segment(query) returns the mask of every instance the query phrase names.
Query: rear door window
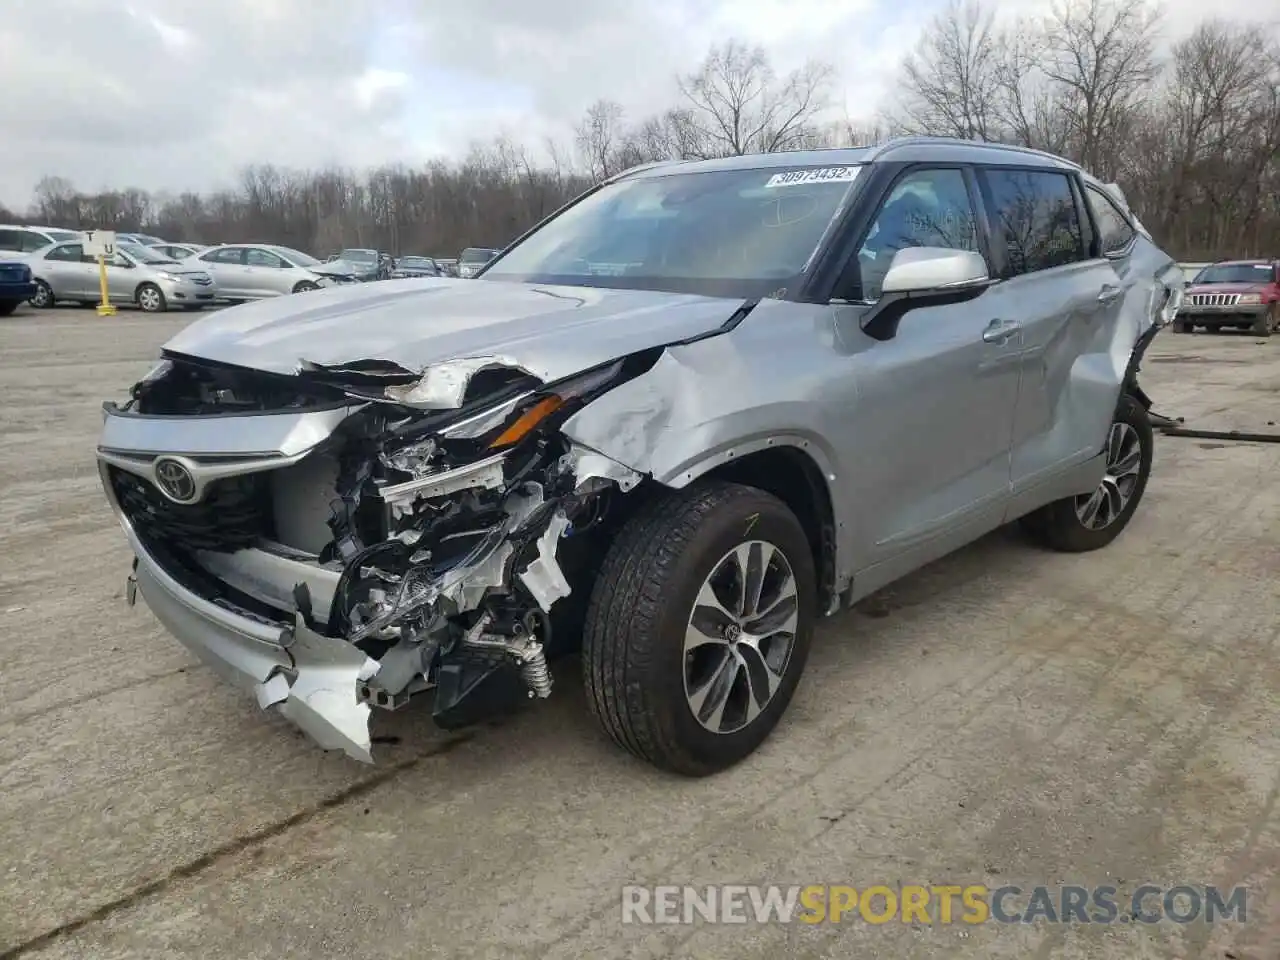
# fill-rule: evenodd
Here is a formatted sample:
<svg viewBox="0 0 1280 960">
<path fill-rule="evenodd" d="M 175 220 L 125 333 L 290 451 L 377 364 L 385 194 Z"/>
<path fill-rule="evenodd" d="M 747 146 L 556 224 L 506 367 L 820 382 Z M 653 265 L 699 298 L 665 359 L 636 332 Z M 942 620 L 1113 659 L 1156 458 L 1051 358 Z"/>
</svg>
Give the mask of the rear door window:
<svg viewBox="0 0 1280 960">
<path fill-rule="evenodd" d="M 1054 268 L 1087 259 L 1082 228 L 1070 181 L 1067 174 L 1051 171 L 984 168 L 981 172 L 985 185 L 995 245 L 1003 250 L 1006 262 L 1005 276 L 1010 277 Z"/>
</svg>

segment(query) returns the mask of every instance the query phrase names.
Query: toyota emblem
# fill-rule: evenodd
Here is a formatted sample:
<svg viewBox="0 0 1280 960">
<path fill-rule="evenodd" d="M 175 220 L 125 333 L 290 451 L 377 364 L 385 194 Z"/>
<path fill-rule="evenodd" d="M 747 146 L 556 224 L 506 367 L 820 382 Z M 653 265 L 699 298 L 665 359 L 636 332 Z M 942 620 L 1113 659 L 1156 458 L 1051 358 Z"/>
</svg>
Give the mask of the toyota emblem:
<svg viewBox="0 0 1280 960">
<path fill-rule="evenodd" d="M 153 465 L 156 485 L 165 496 L 177 503 L 190 503 L 196 499 L 197 489 L 195 479 L 189 469 L 181 462 L 168 458 L 162 458 Z"/>
</svg>

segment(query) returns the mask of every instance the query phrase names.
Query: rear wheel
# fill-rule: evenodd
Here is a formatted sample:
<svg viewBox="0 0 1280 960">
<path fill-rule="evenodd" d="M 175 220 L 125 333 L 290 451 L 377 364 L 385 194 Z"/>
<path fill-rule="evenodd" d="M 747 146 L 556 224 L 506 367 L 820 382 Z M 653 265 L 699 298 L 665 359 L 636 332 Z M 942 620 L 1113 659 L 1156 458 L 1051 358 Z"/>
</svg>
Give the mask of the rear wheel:
<svg viewBox="0 0 1280 960">
<path fill-rule="evenodd" d="M 312 291 L 319 289 L 318 285 L 310 281 L 300 281 L 293 289 L 292 293 L 300 293 Z"/>
<path fill-rule="evenodd" d="M 1098 487 L 1091 492 L 1058 500 L 1043 507 L 1024 518 L 1023 524 L 1035 538 L 1050 548 L 1066 552 L 1085 552 L 1101 548 L 1112 542 L 1128 524 L 1144 493 L 1151 471 L 1155 437 L 1147 411 L 1135 398 L 1125 393 L 1119 404 L 1107 436 L 1105 474 Z"/>
<path fill-rule="evenodd" d="M 751 487 L 715 482 L 670 494 L 646 505 L 617 535 L 606 556 L 588 608 L 583 645 L 584 680 L 591 710 L 614 743 L 662 769 L 689 776 L 705 776 L 730 767 L 752 753 L 771 733 L 791 700 L 807 659 L 816 607 L 816 580 L 811 545 L 795 515 L 776 497 Z"/>
<path fill-rule="evenodd" d="M 1189 334 L 1194 331 L 1194 326 L 1191 322 L 1185 321 L 1177 321 L 1174 326 L 1175 332 Z"/>
<path fill-rule="evenodd" d="M 55 303 L 55 299 L 52 291 L 49 285 L 41 280 L 35 281 L 36 289 L 35 294 L 29 299 L 29 303 L 34 307 L 41 309 L 48 309 L 54 307 Z"/>
</svg>

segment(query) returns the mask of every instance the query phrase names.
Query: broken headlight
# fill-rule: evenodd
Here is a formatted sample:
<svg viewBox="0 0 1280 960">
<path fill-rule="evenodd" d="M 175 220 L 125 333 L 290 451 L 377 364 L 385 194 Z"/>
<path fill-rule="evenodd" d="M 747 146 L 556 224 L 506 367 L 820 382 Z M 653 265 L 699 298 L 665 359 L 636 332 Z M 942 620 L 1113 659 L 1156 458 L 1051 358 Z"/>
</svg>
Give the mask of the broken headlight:
<svg viewBox="0 0 1280 960">
<path fill-rule="evenodd" d="M 514 446 L 558 413 L 562 415 L 577 406 L 577 402 L 590 398 L 603 388 L 612 384 L 623 371 L 624 362 L 620 360 L 548 386 L 542 390 L 527 393 L 504 402 L 444 429 L 441 434 L 448 438 L 481 440 L 486 448 L 495 451 Z"/>
</svg>

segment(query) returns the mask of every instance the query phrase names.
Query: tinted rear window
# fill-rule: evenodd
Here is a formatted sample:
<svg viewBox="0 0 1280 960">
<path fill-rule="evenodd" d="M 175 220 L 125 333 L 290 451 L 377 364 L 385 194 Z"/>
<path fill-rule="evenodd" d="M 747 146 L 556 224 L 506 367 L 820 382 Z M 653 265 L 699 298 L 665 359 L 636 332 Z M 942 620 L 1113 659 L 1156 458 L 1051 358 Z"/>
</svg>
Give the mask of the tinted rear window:
<svg viewBox="0 0 1280 960">
<path fill-rule="evenodd" d="M 991 169 L 984 172 L 993 210 L 993 226 L 995 243 L 1003 246 L 1007 260 L 1007 275 L 1014 276 L 1047 269 L 1086 259 L 1082 229 L 1069 178 L 1064 174 L 1048 171 Z"/>
</svg>

